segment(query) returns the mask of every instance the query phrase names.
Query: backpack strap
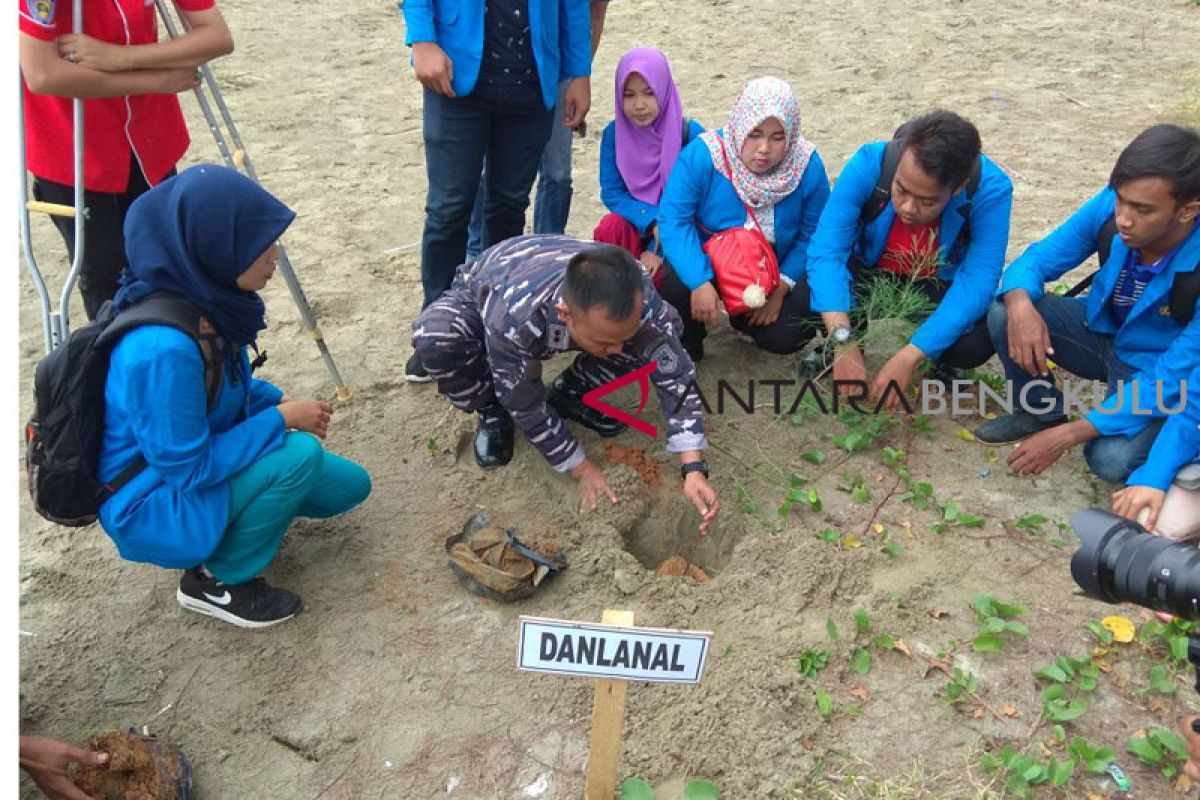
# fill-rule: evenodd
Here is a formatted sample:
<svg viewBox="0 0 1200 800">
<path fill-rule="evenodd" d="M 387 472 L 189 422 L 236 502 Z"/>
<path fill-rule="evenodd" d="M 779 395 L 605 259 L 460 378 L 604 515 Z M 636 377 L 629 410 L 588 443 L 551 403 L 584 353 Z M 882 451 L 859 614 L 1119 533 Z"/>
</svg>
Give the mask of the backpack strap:
<svg viewBox="0 0 1200 800">
<path fill-rule="evenodd" d="M 154 325 L 171 327 L 189 335 L 196 343 L 203 361 L 207 407 L 211 410 L 219 397 L 223 382 L 226 350 L 223 339 L 217 334 L 202 333 L 200 329 L 201 311 L 181 295 L 169 292 L 156 292 L 134 306 L 119 312 L 98 338 L 95 346 L 112 349 L 124 335 L 139 327 Z M 148 464 L 140 452 L 116 477 L 105 485 L 110 497 L 143 471 Z"/>
<path fill-rule="evenodd" d="M 1194 318 L 1196 301 L 1200 296 L 1200 261 L 1188 271 L 1177 272 L 1168 295 L 1168 306 L 1173 320 L 1182 327 L 1186 327 Z M 1106 219 L 1097 236 L 1096 244 L 1097 248 L 1098 268 L 1102 268 L 1110 256 L 1112 244 L 1118 232 L 1114 213 Z M 1097 269 L 1066 291 L 1066 296 L 1075 297 L 1090 287 L 1099 269 Z"/>
</svg>

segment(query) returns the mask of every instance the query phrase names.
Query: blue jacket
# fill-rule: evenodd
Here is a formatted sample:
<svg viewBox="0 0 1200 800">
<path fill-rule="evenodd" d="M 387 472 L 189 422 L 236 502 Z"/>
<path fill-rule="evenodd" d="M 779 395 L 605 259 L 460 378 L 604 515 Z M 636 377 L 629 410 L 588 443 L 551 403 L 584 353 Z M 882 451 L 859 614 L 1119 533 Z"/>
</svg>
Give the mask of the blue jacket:
<svg viewBox="0 0 1200 800">
<path fill-rule="evenodd" d="M 969 241 L 963 252 L 950 252 L 965 221 L 960 211 L 966 199 L 965 189 L 954 195 L 941 215 L 938 240 L 942 243 L 938 278 L 951 284 L 941 303 L 914 333 L 911 343 L 931 359 L 941 355 L 986 314 L 1002 271 L 1007 247 L 1012 201 L 1011 179 L 993 162 L 983 155 L 980 182 L 971 203 Z M 879 263 L 896 214 L 890 201 L 877 218 L 865 227 L 861 225 L 861 212 L 880 178 L 886 141 L 864 144 L 846 164 L 837 180 L 809 249 L 808 280 L 811 292 L 811 309 L 816 312 L 848 312 L 852 305 L 852 281 L 848 263 L 852 255 L 869 267 Z"/>
<path fill-rule="evenodd" d="M 603 132 L 601 145 L 599 177 L 602 203 L 612 212 L 617 214 L 636 227 L 643 237 L 651 224 L 657 222 L 658 206 L 638 200 L 630 192 L 617 164 L 615 136 L 616 126 L 615 122 L 610 122 Z M 705 130 L 701 124 L 693 119 L 686 120 L 687 132 L 684 146 L 697 138 Z"/>
<path fill-rule="evenodd" d="M 1157 435 L 1146 462 L 1131 474 L 1127 481 L 1128 486 L 1140 485 L 1149 486 L 1165 491 L 1169 488 L 1179 470 L 1187 464 L 1200 458 L 1200 365 L 1191 374 L 1187 382 L 1186 406 L 1182 411 L 1170 417 Z"/>
<path fill-rule="evenodd" d="M 529 0 L 529 13 L 533 50 L 545 107 L 550 110 L 556 104 L 558 84 L 562 78 L 586 77 L 591 75 L 591 26 L 588 0 Z M 466 97 L 475 88 L 483 52 L 485 0 L 404 0 L 403 10 L 406 26 L 406 45 L 422 42 L 436 42 L 449 57 L 453 66 L 452 88 L 457 97 Z"/>
<path fill-rule="evenodd" d="M 190 568 L 203 562 L 217 547 L 227 528 L 230 496 L 228 482 L 234 474 L 283 444 L 285 432 L 282 414 L 275 408 L 283 394 L 271 384 L 250 378 L 250 368 L 244 349 L 226 361 L 223 388 L 211 412 L 207 408 L 203 362 L 195 342 L 186 334 L 166 326 L 144 326 L 125 335 L 112 352 L 105 390 L 105 423 L 100 462 L 100 479 L 113 480 L 140 452 L 149 466 L 101 506 L 99 520 L 124 558 L 171 568 Z"/>
<path fill-rule="evenodd" d="M 712 263 L 702 249 L 702 244 L 711 234 L 745 225 L 747 218 L 745 206 L 723 171 L 718 172 L 705 142 L 697 138 L 683 149 L 667 181 L 658 209 L 658 230 L 665 257 L 683 283 L 692 291 L 713 278 Z M 826 170 L 818 153 L 813 153 L 798 188 L 774 206 L 775 250 L 782 274 L 795 282 L 804 274 L 810 240 L 830 193 Z"/>
<path fill-rule="evenodd" d="M 1139 432 L 1150 419 L 1160 415 L 1159 406 L 1174 407 L 1179 399 L 1179 386 L 1200 362 L 1200 297 L 1191 323 L 1181 328 L 1169 313 L 1168 296 L 1176 274 L 1200 262 L 1200 224 L 1196 226 L 1166 269 L 1151 280 L 1121 326 L 1109 311 L 1109 300 L 1130 251 L 1118 237 L 1113 238 L 1109 257 L 1096 275 L 1089 292 L 1077 300 L 1084 304 L 1086 324 L 1091 331 L 1114 336 L 1117 356 L 1137 371 L 1136 378 L 1085 416 L 1101 435 L 1128 435 Z M 998 295 L 1024 288 L 1035 303 L 1045 294 L 1044 285 L 1080 265 L 1097 250 L 1097 238 L 1101 228 L 1114 211 L 1116 193 L 1106 187 L 1045 238 L 1030 245 L 1005 271 Z M 1156 398 L 1156 381 L 1161 388 L 1161 402 Z M 1134 392 L 1141 413 L 1134 413 Z"/>
</svg>

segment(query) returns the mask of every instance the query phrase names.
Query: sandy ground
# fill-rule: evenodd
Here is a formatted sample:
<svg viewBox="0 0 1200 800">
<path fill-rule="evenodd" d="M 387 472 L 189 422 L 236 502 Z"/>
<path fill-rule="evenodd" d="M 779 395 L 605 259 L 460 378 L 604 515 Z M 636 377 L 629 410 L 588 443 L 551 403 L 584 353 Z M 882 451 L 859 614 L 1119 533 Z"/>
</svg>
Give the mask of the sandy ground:
<svg viewBox="0 0 1200 800">
<path fill-rule="evenodd" d="M 173 598 L 178 573 L 121 561 L 100 529 L 68 530 L 46 524 L 22 503 L 21 640 L 22 730 L 82 741 L 89 732 L 142 723 L 179 741 L 195 762 L 200 798 L 579 798 L 591 705 L 588 683 L 515 673 L 513 654 L 519 613 L 593 620 L 608 606 L 632 609 L 640 624 L 713 630 L 713 656 L 696 688 L 632 687 L 622 772 L 660 783 L 695 775 L 715 779 L 731 799 L 846 796 L 979 796 L 988 780 L 975 765 L 985 736 L 1029 743 L 1040 706 L 1030 668 L 1089 647 L 1082 623 L 1109 610 L 1073 596 L 1065 550 L 1009 527 L 1020 514 L 1039 512 L 1058 522 L 1109 489 L 1090 480 L 1077 454 L 1033 480 L 1009 477 L 988 451 L 953 435 L 962 422 L 938 420 L 934 438 L 893 428 L 882 443 L 906 449 L 914 478 L 933 482 L 938 498 L 988 518 L 985 527 L 932 534 L 936 515 L 900 503 L 876 447 L 843 460 L 830 442 L 841 423 L 731 414 L 711 422 L 713 472 L 727 507 L 712 540 L 698 545 L 678 498 L 645 490 L 631 471 L 613 471 L 623 502 L 614 510 L 582 521 L 573 514 L 573 491 L 522 442 L 510 468 L 484 475 L 468 455 L 472 421 L 447 409 L 430 387 L 407 386 L 400 375 L 419 298 L 418 253 L 425 182 L 418 87 L 407 64 L 403 19 L 390 2 L 297 3 L 231 0 L 224 5 L 238 48 L 215 68 L 266 185 L 300 212 L 286 243 L 355 399 L 338 410 L 328 446 L 363 462 L 376 486 L 365 506 L 339 521 L 297 524 L 267 577 L 302 594 L 307 611 L 279 628 L 252 634 L 181 612 Z M 987 152 L 1011 172 L 1016 192 L 1011 255 L 1100 187 L 1117 152 L 1143 125 L 1194 111 L 1200 9 L 1185 0 L 942 1 L 773 3 L 713 0 L 655 5 L 615 1 L 597 61 L 589 139 L 576 142 L 576 196 L 570 232 L 587 236 L 601 211 L 595 174 L 600 132 L 611 116 L 613 66 L 622 51 L 637 44 L 659 44 L 672 59 L 689 115 L 719 125 L 744 79 L 771 72 L 792 81 L 802 100 L 806 130 L 834 174 L 861 142 L 885 136 L 906 117 L 939 103 L 970 116 L 982 131 Z M 440 541 L 480 507 L 521 531 L 547 535 L 565 545 L 573 564 L 544 594 L 516 607 L 501 607 L 469 596 L 447 571 Z M 967 600 L 981 591 L 1030 605 L 1028 638 L 987 656 L 959 646 L 959 662 L 979 675 L 979 695 L 994 709 L 1010 703 L 1019 717 L 971 716 L 937 701 L 944 678 L 926 673 L 918 657 L 970 639 L 976 629 Z M 1151 713 L 1142 694 L 1149 657 L 1124 650 L 1075 730 L 1121 752 L 1126 737 L 1196 702 L 1181 678 L 1174 707 Z M 331 386 L 280 280 L 269 291 L 268 376 L 292 393 L 331 396 Z M 701 377 L 708 388 L 720 377 L 791 378 L 795 361 L 763 356 L 725 331 L 712 337 Z M 869 608 L 876 629 L 906 640 L 917 657 L 878 652 L 865 678 L 846 669 L 855 607 Z M 826 723 L 791 660 L 810 647 L 830 650 L 830 666 L 816 679 L 839 709 Z M 654 576 L 625 546 L 650 561 L 679 552 L 717 573 L 708 585 Z M 42 350 L 35 294 L 21 275 L 22 387 Z M 791 472 L 804 473 L 823 494 L 824 511 L 775 515 Z M 1168 783 L 1121 754 L 1140 797 L 1169 797 Z M 843 469 L 863 473 L 872 499 L 861 505 L 835 488 Z M 216 152 L 190 98 L 194 160 L 216 160 Z M 867 546 L 841 551 L 813 536 L 827 526 L 859 537 Z M 873 524 L 886 525 L 905 549 L 895 558 L 881 552 Z M 912 794 L 857 784 L 853 774 L 897 779 Z M 47 223 L 36 232 L 47 266 L 61 250 Z M 1061 796 L 1086 797 L 1101 784 L 1077 778 Z M 798 459 L 812 447 L 831 456 L 820 468 Z M 824 634 L 831 616 L 844 634 L 835 645 Z M 28 415 L 31 393 L 23 387 L 19 413 Z M 649 444 L 629 432 L 623 444 Z"/>
</svg>

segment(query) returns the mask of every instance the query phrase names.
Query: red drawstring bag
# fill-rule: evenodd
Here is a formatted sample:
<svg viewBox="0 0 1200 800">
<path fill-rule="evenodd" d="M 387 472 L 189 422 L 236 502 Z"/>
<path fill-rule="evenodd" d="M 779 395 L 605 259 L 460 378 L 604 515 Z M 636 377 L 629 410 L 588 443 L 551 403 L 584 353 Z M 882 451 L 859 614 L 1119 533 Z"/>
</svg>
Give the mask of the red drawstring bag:
<svg viewBox="0 0 1200 800">
<path fill-rule="evenodd" d="M 780 283 L 780 271 L 775 251 L 766 238 L 752 209 L 744 203 L 747 213 L 756 227 L 752 229 L 743 227 L 731 228 L 712 235 L 704 244 L 702 248 L 711 261 L 718 289 L 728 315 L 736 316 L 761 307 Z M 725 158 L 727 176 L 732 183 L 732 172 L 725 146 L 722 141 L 722 152 Z"/>
</svg>

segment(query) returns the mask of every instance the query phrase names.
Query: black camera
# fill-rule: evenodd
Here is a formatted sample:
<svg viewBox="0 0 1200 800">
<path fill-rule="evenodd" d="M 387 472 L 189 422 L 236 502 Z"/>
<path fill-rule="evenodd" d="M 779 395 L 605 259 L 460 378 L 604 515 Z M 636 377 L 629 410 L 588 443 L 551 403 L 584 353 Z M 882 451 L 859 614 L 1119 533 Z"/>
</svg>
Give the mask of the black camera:
<svg viewBox="0 0 1200 800">
<path fill-rule="evenodd" d="M 1092 508 L 1080 511 L 1071 518 L 1071 525 L 1082 543 L 1070 562 L 1071 575 L 1086 595 L 1110 603 L 1130 602 L 1154 610 L 1166 612 L 1188 621 L 1200 620 L 1200 549 L 1192 545 L 1150 535 L 1138 524 L 1105 510 Z M 1200 637 L 1190 636 L 1188 658 L 1197 671 L 1197 691 L 1200 691 Z"/>
</svg>

